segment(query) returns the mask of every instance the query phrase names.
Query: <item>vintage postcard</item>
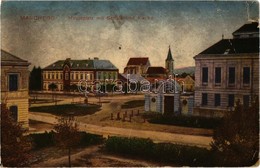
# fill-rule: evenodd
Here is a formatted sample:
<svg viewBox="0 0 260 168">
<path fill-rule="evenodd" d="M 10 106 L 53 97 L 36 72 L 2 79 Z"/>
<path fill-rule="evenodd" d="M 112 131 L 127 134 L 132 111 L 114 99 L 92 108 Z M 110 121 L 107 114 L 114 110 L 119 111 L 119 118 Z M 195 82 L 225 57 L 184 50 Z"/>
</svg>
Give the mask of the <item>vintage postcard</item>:
<svg viewBox="0 0 260 168">
<path fill-rule="evenodd" d="M 8 167 L 148 167 L 179 167 L 183 166 L 200 167 L 230 167 L 259 166 L 259 1 L 253 1 L 13 1 L 3 0 L 1 4 L 1 166 Z"/>
</svg>

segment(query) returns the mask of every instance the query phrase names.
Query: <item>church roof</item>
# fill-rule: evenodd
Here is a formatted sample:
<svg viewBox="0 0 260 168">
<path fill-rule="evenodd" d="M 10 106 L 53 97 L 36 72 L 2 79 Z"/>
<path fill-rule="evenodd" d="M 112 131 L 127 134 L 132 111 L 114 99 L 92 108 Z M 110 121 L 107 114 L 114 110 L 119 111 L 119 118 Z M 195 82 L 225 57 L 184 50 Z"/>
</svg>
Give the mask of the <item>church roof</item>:
<svg viewBox="0 0 260 168">
<path fill-rule="evenodd" d="M 127 66 L 130 65 L 145 65 L 149 62 L 149 58 L 147 57 L 133 57 L 131 58 L 130 58 L 127 64 Z"/>
<path fill-rule="evenodd" d="M 168 54 L 166 60 L 167 61 L 172 61 L 173 59 L 170 47 L 169 45 L 169 49 Z"/>
<path fill-rule="evenodd" d="M 166 72 L 165 68 L 161 67 L 148 67 L 147 72 L 147 74 L 165 74 Z"/>
</svg>

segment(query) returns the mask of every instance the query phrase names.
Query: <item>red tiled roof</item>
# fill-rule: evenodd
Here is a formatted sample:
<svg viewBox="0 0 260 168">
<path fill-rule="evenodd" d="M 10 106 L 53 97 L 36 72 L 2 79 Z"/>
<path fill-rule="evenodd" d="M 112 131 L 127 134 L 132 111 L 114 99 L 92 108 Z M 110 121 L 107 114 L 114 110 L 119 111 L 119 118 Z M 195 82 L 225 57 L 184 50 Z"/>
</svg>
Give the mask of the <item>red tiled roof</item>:
<svg viewBox="0 0 260 168">
<path fill-rule="evenodd" d="M 168 80 L 166 78 L 160 77 L 146 77 L 145 79 L 149 81 L 150 83 L 154 83 L 155 81 Z"/>
<path fill-rule="evenodd" d="M 165 74 L 166 72 L 165 68 L 161 67 L 149 67 L 147 71 L 147 74 Z"/>
<path fill-rule="evenodd" d="M 134 58 L 130 58 L 127 64 L 128 65 L 142 65 L 140 64 L 145 65 L 146 65 L 149 60 L 149 58 L 147 57 L 132 57 Z"/>
</svg>

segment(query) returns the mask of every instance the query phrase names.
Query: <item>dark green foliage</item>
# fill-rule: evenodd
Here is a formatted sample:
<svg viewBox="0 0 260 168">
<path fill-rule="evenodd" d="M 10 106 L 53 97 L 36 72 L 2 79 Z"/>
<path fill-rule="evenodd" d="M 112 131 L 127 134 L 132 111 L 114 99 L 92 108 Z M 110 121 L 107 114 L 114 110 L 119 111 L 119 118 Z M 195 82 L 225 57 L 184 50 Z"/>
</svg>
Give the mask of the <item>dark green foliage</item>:
<svg viewBox="0 0 260 168">
<path fill-rule="evenodd" d="M 70 84 L 70 91 L 78 91 L 78 86 L 76 84 L 72 84 L 71 86 Z M 84 89 L 84 88 L 83 87 L 83 89 Z"/>
<path fill-rule="evenodd" d="M 39 133 L 35 134 L 31 134 L 29 135 L 32 140 L 34 149 L 38 149 L 40 148 L 53 146 L 55 144 L 54 141 L 54 133 L 52 130 L 51 132 Z"/>
<path fill-rule="evenodd" d="M 251 107 L 246 108 L 241 105 L 239 101 L 237 102 L 235 110 L 227 113 L 224 117 L 224 121 L 222 125 L 217 129 L 214 132 L 212 147 L 212 151 L 216 154 L 216 164 L 220 166 L 233 166 L 237 167 L 246 166 L 252 166 L 258 161 L 259 157 L 259 102 L 258 98 L 253 99 Z"/>
<path fill-rule="evenodd" d="M 172 125 L 189 127 L 198 128 L 204 128 L 211 129 L 215 128 L 221 124 L 222 119 L 220 118 L 212 118 L 193 116 L 183 116 L 179 115 L 173 116 L 155 115 L 149 116 L 148 114 L 147 118 L 151 118 L 147 120 L 151 123 L 157 124 L 161 124 Z"/>
<path fill-rule="evenodd" d="M 31 149 L 31 142 L 29 138 L 23 135 L 27 132 L 26 131 L 20 124 L 11 117 L 11 113 L 7 108 L 5 104 L 1 104 L 1 157 L 1 167 L 22 167 L 27 166 L 29 165 L 29 161 L 32 156 L 28 153 Z"/>
<path fill-rule="evenodd" d="M 40 133 L 34 134 L 30 134 L 29 136 L 31 139 L 33 143 L 33 147 L 34 149 L 38 149 L 46 147 L 50 147 L 55 145 L 55 140 L 54 138 L 55 132 L 51 131 L 51 132 Z M 104 140 L 104 138 L 100 135 L 92 134 L 84 132 L 80 132 L 80 135 L 81 139 L 79 144 L 77 145 L 83 147 L 91 145 L 99 144 L 103 142 Z"/>
<path fill-rule="evenodd" d="M 140 107 L 144 106 L 144 100 L 130 100 L 132 101 L 125 102 L 121 107 L 122 109 L 133 108 Z"/>
<path fill-rule="evenodd" d="M 181 145 L 165 143 L 158 143 L 160 144 L 155 144 L 154 149 L 154 157 L 159 161 L 163 162 L 176 163 L 181 165 L 190 166 L 208 166 L 212 165 L 211 158 L 212 158 L 211 153 L 210 151 L 204 148 L 200 148 L 198 147 Z"/>
<path fill-rule="evenodd" d="M 107 92 L 111 92 L 115 91 L 113 90 L 115 86 L 115 84 L 111 84 L 109 83 L 105 85 L 104 84 L 100 86 L 100 91 L 104 92 L 103 93 Z"/>
<path fill-rule="evenodd" d="M 135 138 L 117 137 L 109 137 L 106 142 L 106 149 L 109 151 L 121 154 L 137 156 L 150 156 L 152 153 L 153 144 L 152 140 L 148 139 Z"/>
<path fill-rule="evenodd" d="M 86 146 L 100 144 L 104 141 L 104 137 L 103 139 L 102 135 L 98 135 L 84 132 L 80 132 L 81 139 L 79 145 L 82 146 Z"/>
<path fill-rule="evenodd" d="M 48 88 L 53 91 L 57 89 L 57 85 L 54 83 L 52 83 L 48 85 Z"/>
<path fill-rule="evenodd" d="M 38 91 L 42 90 L 42 71 L 41 67 L 36 68 L 35 65 L 30 73 L 29 82 L 29 90 L 32 91 Z"/>
<path fill-rule="evenodd" d="M 118 154 L 131 156 L 149 160 L 154 160 L 160 162 L 166 163 L 166 164 L 170 163 L 183 165 L 188 166 L 208 166 L 212 165 L 211 161 L 212 157 L 211 152 L 208 150 L 203 148 L 188 146 L 174 144 L 166 143 L 157 143 L 159 144 L 153 143 L 150 139 L 134 138 L 111 137 L 109 137 L 107 141 L 105 146 L 107 151 Z"/>
<path fill-rule="evenodd" d="M 101 109 L 99 105 L 94 105 L 90 104 L 86 105 L 74 104 L 62 104 L 64 105 L 48 106 L 31 107 L 28 109 L 32 112 L 41 112 L 50 113 L 58 115 L 72 115 L 70 114 L 77 115 L 88 115 L 93 114 Z"/>
</svg>

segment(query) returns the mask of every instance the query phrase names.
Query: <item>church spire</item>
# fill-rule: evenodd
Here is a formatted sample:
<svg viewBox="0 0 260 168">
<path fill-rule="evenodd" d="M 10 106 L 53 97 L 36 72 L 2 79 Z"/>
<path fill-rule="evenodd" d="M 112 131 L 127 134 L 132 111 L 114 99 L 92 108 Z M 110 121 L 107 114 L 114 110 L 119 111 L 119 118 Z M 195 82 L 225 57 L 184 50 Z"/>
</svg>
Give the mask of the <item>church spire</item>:
<svg viewBox="0 0 260 168">
<path fill-rule="evenodd" d="M 169 49 L 166 61 L 173 61 L 171 50 L 170 46 L 169 44 Z"/>
<path fill-rule="evenodd" d="M 165 61 L 165 68 L 167 71 L 167 75 L 173 75 L 174 73 L 174 61 L 172 55 L 170 46 L 169 45 L 169 49 L 167 57 Z"/>
</svg>

